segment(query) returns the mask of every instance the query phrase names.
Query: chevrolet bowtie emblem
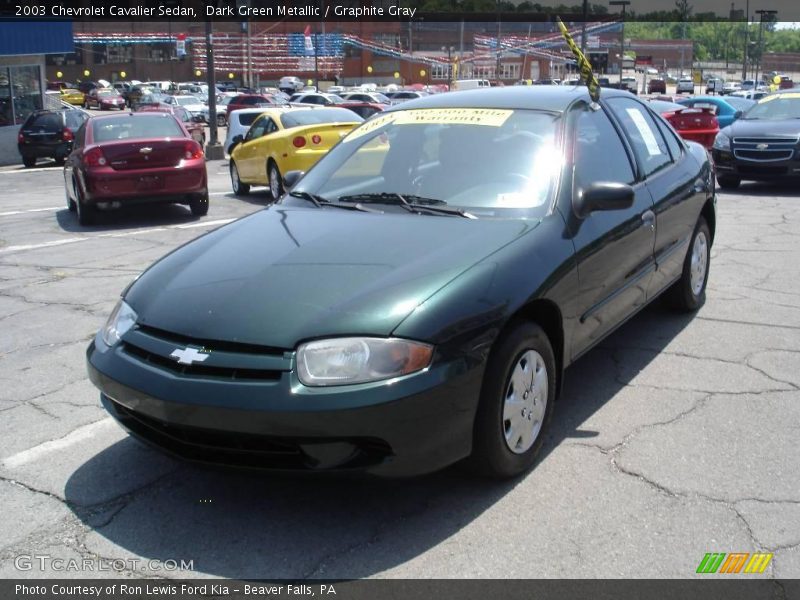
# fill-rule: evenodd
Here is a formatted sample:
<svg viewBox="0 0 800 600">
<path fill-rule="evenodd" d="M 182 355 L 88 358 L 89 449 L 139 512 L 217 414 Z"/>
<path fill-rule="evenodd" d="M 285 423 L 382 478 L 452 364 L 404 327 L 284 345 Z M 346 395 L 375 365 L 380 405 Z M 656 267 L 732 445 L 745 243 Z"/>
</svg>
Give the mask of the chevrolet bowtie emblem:
<svg viewBox="0 0 800 600">
<path fill-rule="evenodd" d="M 195 362 L 204 362 L 210 354 L 194 348 L 188 347 L 187 348 L 174 350 L 170 355 L 170 357 L 176 359 L 179 364 L 191 365 Z"/>
<path fill-rule="evenodd" d="M 770 146 L 768 144 L 764 143 L 760 143 L 756 145 L 756 147 L 757 149 L 762 150 L 766 149 Z"/>
<path fill-rule="evenodd" d="M 148 154 L 152 152 L 152 148 L 148 147 L 143 147 L 138 151 L 143 154 Z"/>
</svg>

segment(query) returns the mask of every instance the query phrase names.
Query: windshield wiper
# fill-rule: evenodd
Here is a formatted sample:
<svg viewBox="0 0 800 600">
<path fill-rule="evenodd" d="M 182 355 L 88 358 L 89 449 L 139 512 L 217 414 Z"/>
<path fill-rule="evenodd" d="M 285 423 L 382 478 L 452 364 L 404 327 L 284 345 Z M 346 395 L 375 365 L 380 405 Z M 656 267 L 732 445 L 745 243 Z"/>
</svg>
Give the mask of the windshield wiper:
<svg viewBox="0 0 800 600">
<path fill-rule="evenodd" d="M 432 206 L 432 204 L 437 204 L 446 205 L 445 201 L 441 200 L 426 198 L 414 195 L 404 195 L 394 192 L 383 192 L 381 193 L 367 193 L 343 196 L 338 197 L 338 202 L 352 202 L 354 201 L 393 204 L 400 206 L 405 210 L 419 214 L 423 211 L 431 213 L 459 216 L 466 218 L 475 219 L 475 216 L 461 209 L 441 206 Z M 409 202 L 406 198 L 415 200 L 415 202 Z"/>
<path fill-rule="evenodd" d="M 307 200 L 313 203 L 316 207 L 321 208 L 325 206 L 329 206 L 347 210 L 354 210 L 363 212 L 382 213 L 382 212 L 365 207 L 359 203 L 351 205 L 341 204 L 332 202 L 321 196 L 303 191 L 290 191 L 289 196 Z"/>
</svg>

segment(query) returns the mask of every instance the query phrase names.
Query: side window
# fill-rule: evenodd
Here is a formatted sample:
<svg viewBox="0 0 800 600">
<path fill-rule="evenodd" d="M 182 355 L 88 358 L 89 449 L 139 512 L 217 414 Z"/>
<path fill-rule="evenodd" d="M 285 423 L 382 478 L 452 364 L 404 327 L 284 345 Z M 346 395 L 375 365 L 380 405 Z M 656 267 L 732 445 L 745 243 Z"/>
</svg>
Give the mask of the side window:
<svg viewBox="0 0 800 600">
<path fill-rule="evenodd" d="M 673 161 L 677 161 L 681 157 L 684 147 L 671 127 L 661 118 L 657 116 L 656 121 L 668 145 Z"/>
<path fill-rule="evenodd" d="M 585 187 L 594 182 L 607 181 L 629 184 L 634 183 L 635 177 L 626 148 L 608 117 L 602 110 L 594 111 L 587 108 L 578 118 L 574 148 L 575 182 L 576 189 Z"/>
<path fill-rule="evenodd" d="M 75 139 L 74 146 L 76 148 L 81 148 L 85 145 L 86 125 L 86 121 L 84 121 L 77 131 L 75 135 Z"/>
<path fill-rule="evenodd" d="M 258 138 L 262 136 L 266 130 L 267 122 L 267 118 L 258 118 L 250 128 L 247 133 L 244 141 L 250 141 Z"/>
<path fill-rule="evenodd" d="M 279 130 L 275 122 L 271 118 L 267 118 L 266 121 L 266 125 L 264 135 L 267 135 L 275 132 Z"/>
<path fill-rule="evenodd" d="M 651 115 L 646 108 L 633 99 L 623 98 L 611 98 L 608 103 L 613 113 L 619 120 L 634 150 L 637 159 L 646 177 L 669 165 L 672 161 L 667 144 Z"/>
</svg>

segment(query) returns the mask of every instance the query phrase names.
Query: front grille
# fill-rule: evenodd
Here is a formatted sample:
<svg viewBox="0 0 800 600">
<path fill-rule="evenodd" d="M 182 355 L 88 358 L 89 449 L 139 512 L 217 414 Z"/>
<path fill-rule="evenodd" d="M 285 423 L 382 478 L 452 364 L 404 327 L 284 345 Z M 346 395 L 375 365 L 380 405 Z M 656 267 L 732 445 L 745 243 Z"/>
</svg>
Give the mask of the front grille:
<svg viewBox="0 0 800 600">
<path fill-rule="evenodd" d="M 122 346 L 122 350 L 129 355 L 138 358 L 144 362 L 170 371 L 176 374 L 194 377 L 219 378 L 233 380 L 247 380 L 278 381 L 281 376 L 281 372 L 277 370 L 267 370 L 208 366 L 201 363 L 188 365 L 179 363 L 175 360 L 150 352 L 125 341 Z"/>
<path fill-rule="evenodd" d="M 207 347 L 211 347 L 216 350 L 223 351 L 243 353 L 272 355 L 279 356 L 283 354 L 285 350 L 274 347 L 245 343 L 197 338 L 187 336 L 141 324 L 137 324 L 136 329 L 151 336 L 173 344 L 188 346 Z"/>
<path fill-rule="evenodd" d="M 339 469 L 361 469 L 381 463 L 392 455 L 391 447 L 382 440 L 371 438 L 291 438 L 212 430 L 169 423 L 136 412 L 109 398 L 118 419 L 132 433 L 169 452 L 185 459 L 226 466 L 269 469 L 302 470 Z M 326 447 L 337 446 L 339 456 L 329 459 L 325 457 Z M 342 446 L 349 449 L 349 454 L 341 455 Z"/>
<path fill-rule="evenodd" d="M 735 137 L 733 140 L 734 144 L 753 144 L 753 145 L 761 143 L 772 144 L 795 144 L 799 141 L 798 137 Z"/>
<path fill-rule="evenodd" d="M 739 159 L 763 162 L 781 161 L 790 160 L 794 152 L 792 149 L 786 150 L 782 149 L 778 150 L 767 149 L 763 150 L 755 149 L 742 149 L 736 148 L 734 151 L 734 156 Z"/>
<path fill-rule="evenodd" d="M 291 359 L 284 351 L 271 347 L 252 344 L 194 338 L 139 324 L 124 337 L 120 350 L 129 357 L 141 362 L 185 377 L 272 382 L 280 380 L 283 372 L 291 370 Z M 177 350 L 187 350 L 191 348 L 195 349 L 206 358 L 188 364 L 182 363 L 172 355 Z"/>
</svg>

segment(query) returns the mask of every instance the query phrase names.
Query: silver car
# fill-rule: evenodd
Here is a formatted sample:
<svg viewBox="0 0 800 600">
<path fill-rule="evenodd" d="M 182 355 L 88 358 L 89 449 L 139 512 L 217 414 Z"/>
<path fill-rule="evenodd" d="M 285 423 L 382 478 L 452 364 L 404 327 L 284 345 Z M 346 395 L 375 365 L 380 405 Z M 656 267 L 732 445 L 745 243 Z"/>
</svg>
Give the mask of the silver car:
<svg viewBox="0 0 800 600">
<path fill-rule="evenodd" d="M 695 90 L 695 85 L 693 79 L 689 78 L 680 78 L 677 83 L 676 88 L 676 93 L 679 94 L 686 92 L 693 94 Z"/>
</svg>

